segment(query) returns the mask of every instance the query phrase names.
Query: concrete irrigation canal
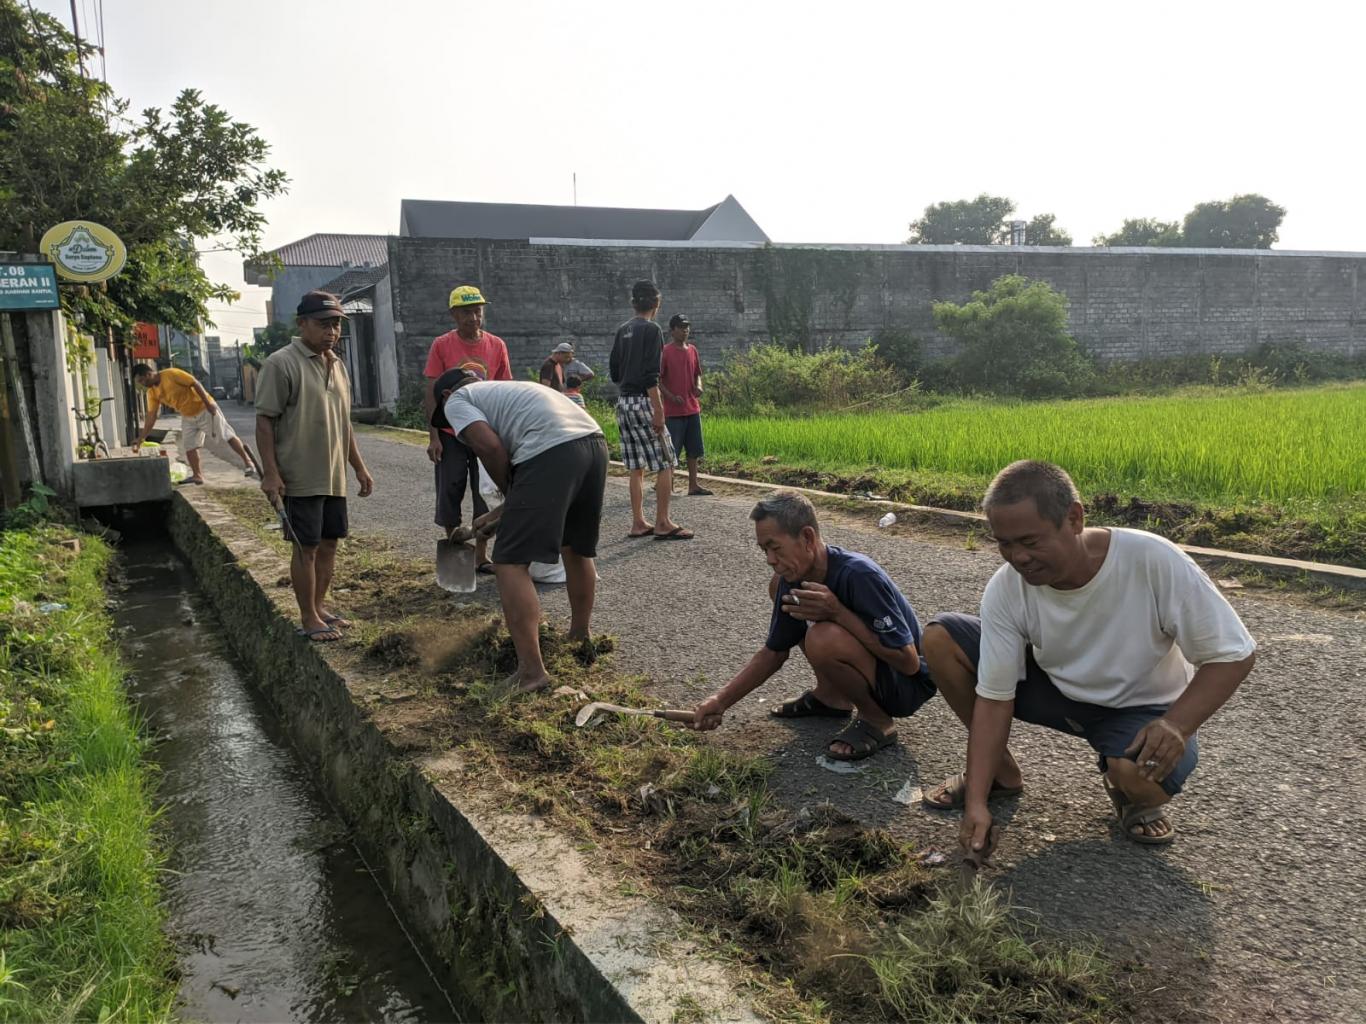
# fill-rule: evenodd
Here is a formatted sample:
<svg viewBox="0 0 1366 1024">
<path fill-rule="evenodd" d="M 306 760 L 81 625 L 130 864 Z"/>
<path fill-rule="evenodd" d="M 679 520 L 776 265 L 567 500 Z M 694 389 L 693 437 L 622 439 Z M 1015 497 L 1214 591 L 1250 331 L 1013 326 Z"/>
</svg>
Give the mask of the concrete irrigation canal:
<svg viewBox="0 0 1366 1024">
<path fill-rule="evenodd" d="M 248 681 L 223 636 L 223 627 L 179 556 L 162 545 L 143 544 L 124 547 L 114 615 L 134 697 L 155 740 L 154 759 L 161 771 L 160 795 L 171 858 L 167 878 L 168 926 L 180 956 L 182 1016 L 203 1021 L 302 1021 L 381 1020 L 407 1022 L 472 1018 L 436 981 L 350 839 L 349 831 L 310 779 L 274 712 Z"/>
</svg>

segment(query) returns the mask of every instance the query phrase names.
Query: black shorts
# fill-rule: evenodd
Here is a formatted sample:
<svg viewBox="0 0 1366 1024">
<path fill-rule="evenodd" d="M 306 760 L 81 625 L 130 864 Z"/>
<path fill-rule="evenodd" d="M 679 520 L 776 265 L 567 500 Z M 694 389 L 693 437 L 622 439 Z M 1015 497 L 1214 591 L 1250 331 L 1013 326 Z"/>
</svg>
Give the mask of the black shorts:
<svg viewBox="0 0 1366 1024">
<path fill-rule="evenodd" d="M 346 537 L 348 532 L 348 520 L 346 498 L 337 496 L 316 496 L 292 497 L 287 494 L 284 499 L 285 509 L 292 530 L 300 545 L 307 548 L 318 546 L 322 539 L 341 539 Z"/>
<path fill-rule="evenodd" d="M 434 466 L 436 503 L 434 520 L 437 525 L 448 529 L 460 526 L 462 522 L 462 508 L 467 481 L 471 492 L 475 519 L 489 510 L 478 488 L 478 460 L 470 450 L 453 436 L 440 431 L 442 450 L 440 461 Z"/>
<path fill-rule="evenodd" d="M 885 713 L 894 718 L 910 717 L 938 692 L 926 670 L 913 677 L 903 675 L 878 658 L 874 678 L 870 687 L 873 697 Z"/>
<path fill-rule="evenodd" d="M 700 414 L 693 414 L 686 416 L 666 417 L 666 427 L 671 439 L 674 450 L 680 457 L 686 448 L 686 458 L 699 459 L 704 455 L 703 439 Z"/>
<path fill-rule="evenodd" d="M 602 433 L 562 443 L 513 468 L 512 479 L 497 533 L 493 561 L 497 564 L 555 563 L 560 559 L 562 546 L 583 557 L 595 557 L 602 511 L 609 454 Z"/>
</svg>

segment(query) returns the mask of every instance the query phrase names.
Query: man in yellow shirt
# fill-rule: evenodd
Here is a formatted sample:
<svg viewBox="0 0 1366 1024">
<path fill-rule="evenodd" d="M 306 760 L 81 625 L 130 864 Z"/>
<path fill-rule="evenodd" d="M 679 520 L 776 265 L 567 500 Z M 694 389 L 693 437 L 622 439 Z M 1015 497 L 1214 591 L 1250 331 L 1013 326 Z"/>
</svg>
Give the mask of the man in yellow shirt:
<svg viewBox="0 0 1366 1024">
<path fill-rule="evenodd" d="M 159 371 L 145 364 L 139 364 L 132 370 L 134 383 L 147 390 L 147 411 L 143 429 L 132 444 L 137 450 L 155 427 L 162 404 L 172 407 L 182 418 L 180 446 L 192 473 L 186 483 L 199 484 L 204 483 L 199 448 L 206 447 L 225 461 L 231 462 L 234 456 L 242 461 L 245 477 L 252 478 L 258 475 L 254 461 L 227 421 L 218 405 L 199 382 L 188 372 L 173 367 Z"/>
</svg>

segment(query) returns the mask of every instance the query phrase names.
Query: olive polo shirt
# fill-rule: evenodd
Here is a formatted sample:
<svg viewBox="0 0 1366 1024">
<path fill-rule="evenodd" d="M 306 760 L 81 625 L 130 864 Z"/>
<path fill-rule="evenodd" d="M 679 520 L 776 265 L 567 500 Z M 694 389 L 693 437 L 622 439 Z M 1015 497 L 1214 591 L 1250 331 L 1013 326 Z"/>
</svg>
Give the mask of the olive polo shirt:
<svg viewBox="0 0 1366 1024">
<path fill-rule="evenodd" d="M 289 497 L 345 496 L 347 456 L 351 437 L 349 380 L 341 360 L 313 353 L 301 340 L 293 339 L 288 346 L 269 355 L 256 382 L 255 412 L 275 420 L 276 460 Z"/>
</svg>

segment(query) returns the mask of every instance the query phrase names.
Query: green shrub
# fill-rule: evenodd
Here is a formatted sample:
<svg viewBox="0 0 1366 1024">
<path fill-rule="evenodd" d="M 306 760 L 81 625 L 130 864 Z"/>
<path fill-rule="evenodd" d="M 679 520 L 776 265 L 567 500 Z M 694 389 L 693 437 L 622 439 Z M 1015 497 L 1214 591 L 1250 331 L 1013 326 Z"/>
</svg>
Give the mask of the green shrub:
<svg viewBox="0 0 1366 1024">
<path fill-rule="evenodd" d="M 974 292 L 971 302 L 960 305 L 949 302 L 934 303 L 933 312 L 937 327 L 962 347 L 956 362 L 957 376 L 966 387 L 997 394 L 1031 397 L 1059 396 L 1083 392 L 1092 374 L 1092 366 L 1067 330 L 1067 298 L 1044 281 L 1033 281 L 1018 275 L 1008 275 L 994 281 L 989 290 Z"/>
<path fill-rule="evenodd" d="M 426 382 L 424 378 L 422 381 L 410 382 L 403 387 L 396 405 L 392 421 L 395 426 L 413 429 L 427 430 L 429 424 L 423 409 L 423 392 Z"/>
<path fill-rule="evenodd" d="M 919 377 L 924 361 L 924 348 L 922 340 L 908 329 L 902 328 L 886 328 L 878 332 L 875 340 L 875 350 L 878 356 L 896 372 L 903 382 L 908 384 Z"/>
<path fill-rule="evenodd" d="M 837 409 L 882 398 L 905 388 L 878 354 L 875 346 L 871 343 L 856 351 L 833 347 L 811 354 L 795 352 L 776 344 L 761 344 L 745 351 L 729 354 L 721 371 L 706 376 L 704 397 L 709 410 L 724 410 L 737 413 L 762 413 L 795 407 L 808 410 Z"/>
</svg>

